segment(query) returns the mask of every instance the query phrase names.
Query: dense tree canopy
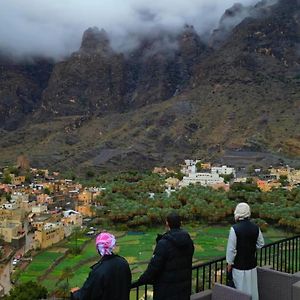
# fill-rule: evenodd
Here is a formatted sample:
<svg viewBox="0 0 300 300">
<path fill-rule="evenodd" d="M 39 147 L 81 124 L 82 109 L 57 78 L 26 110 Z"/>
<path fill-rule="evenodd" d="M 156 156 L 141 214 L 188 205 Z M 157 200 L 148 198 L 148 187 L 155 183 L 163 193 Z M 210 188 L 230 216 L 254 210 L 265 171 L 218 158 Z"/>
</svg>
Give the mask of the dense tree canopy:
<svg viewBox="0 0 300 300">
<path fill-rule="evenodd" d="M 35 282 L 31 281 L 25 283 L 23 283 L 16 286 L 11 290 L 9 295 L 4 297 L 4 300 L 34 300 L 43 299 L 47 298 L 47 289 L 44 287 Z"/>
<path fill-rule="evenodd" d="M 113 176 L 104 175 L 97 179 L 107 190 L 95 201 L 102 206 L 106 206 L 97 210 L 97 214 L 102 217 L 105 213 L 105 218 L 115 224 L 125 224 L 129 227 L 133 227 L 143 225 L 151 226 L 152 225 L 161 224 L 170 210 L 177 210 L 185 222 L 198 221 L 208 223 L 219 223 L 223 221 L 229 222 L 233 220 L 232 216 L 234 208 L 238 202 L 246 202 L 250 204 L 252 211 L 252 217 L 258 220 L 262 224 L 270 224 L 288 228 L 293 231 L 300 232 L 300 189 L 296 188 L 290 191 L 283 189 L 276 189 L 269 192 L 261 192 L 254 182 L 240 183 L 233 183 L 228 193 L 223 190 L 214 190 L 208 187 L 204 187 L 200 185 L 192 185 L 173 192 L 169 195 L 165 190 L 164 183 L 165 177 L 150 173 L 146 174 L 142 174 L 135 172 L 130 173 L 123 173 Z"/>
</svg>

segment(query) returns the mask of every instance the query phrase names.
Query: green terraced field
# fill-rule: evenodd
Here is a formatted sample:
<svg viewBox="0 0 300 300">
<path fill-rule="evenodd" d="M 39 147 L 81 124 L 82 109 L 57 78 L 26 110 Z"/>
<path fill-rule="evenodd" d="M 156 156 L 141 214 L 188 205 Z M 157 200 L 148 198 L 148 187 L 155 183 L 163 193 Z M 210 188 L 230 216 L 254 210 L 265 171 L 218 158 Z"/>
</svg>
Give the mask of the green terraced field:
<svg viewBox="0 0 300 300">
<path fill-rule="evenodd" d="M 87 276 L 89 271 L 89 267 L 99 259 L 95 249 L 94 239 L 90 239 L 86 244 L 82 252 L 78 255 L 69 254 L 56 266 L 50 272 L 46 272 L 51 266 L 56 259 L 63 255 L 59 250 L 62 247 L 68 247 L 75 243 L 71 241 L 65 241 L 65 244 L 60 242 L 59 247 L 54 247 L 37 255 L 22 274 L 19 279 L 21 281 L 35 280 L 43 274 L 47 274 L 42 281 L 49 291 L 56 289 L 59 282 L 59 278 L 66 267 L 70 267 L 73 271 L 73 275 L 69 280 L 70 286 L 81 286 Z M 125 257 L 130 264 L 133 276 L 133 279 L 137 279 L 147 266 L 147 264 L 152 255 L 155 244 L 156 234 L 164 232 L 165 228 L 150 229 L 146 233 L 135 232 L 114 232 L 117 237 L 117 245 L 115 252 Z M 187 226 L 186 228 L 194 241 L 195 247 L 194 262 L 202 262 L 211 260 L 217 257 L 224 256 L 229 231 L 229 227 L 221 226 Z M 268 233 L 264 233 L 266 244 L 285 237 L 283 232 L 269 228 Z M 82 244 L 86 241 L 85 239 Z"/>
</svg>

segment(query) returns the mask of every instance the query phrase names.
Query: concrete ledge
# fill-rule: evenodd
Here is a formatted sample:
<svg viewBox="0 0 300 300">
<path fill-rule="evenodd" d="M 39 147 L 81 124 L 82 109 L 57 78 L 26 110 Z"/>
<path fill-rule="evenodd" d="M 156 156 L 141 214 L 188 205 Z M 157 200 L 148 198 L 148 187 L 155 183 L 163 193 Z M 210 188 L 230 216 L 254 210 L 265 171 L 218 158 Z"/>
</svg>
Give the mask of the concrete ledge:
<svg viewBox="0 0 300 300">
<path fill-rule="evenodd" d="M 216 283 L 212 290 L 208 290 L 192 295 L 190 299 L 193 300 L 251 300 L 252 297 L 242 292 L 230 287 Z"/>
<path fill-rule="evenodd" d="M 207 290 L 191 295 L 190 300 L 211 300 L 212 298 L 212 291 L 210 290 Z"/>
<path fill-rule="evenodd" d="M 292 299 L 295 300 L 299 300 L 300 298 L 300 281 L 297 281 L 299 282 L 293 284 L 292 287 Z"/>
<path fill-rule="evenodd" d="M 291 274 L 278 271 L 267 268 L 263 268 L 257 267 L 258 281 L 258 285 L 259 295 L 260 299 L 267 300 L 292 300 L 292 285 L 299 280 L 296 275 Z"/>
<path fill-rule="evenodd" d="M 293 274 L 293 279 L 294 277 L 296 283 L 296 281 L 300 281 L 300 271 L 298 272 L 297 272 Z"/>
<path fill-rule="evenodd" d="M 223 285 L 216 283 L 213 289 L 212 294 L 212 300 L 251 300 L 252 298 L 251 296 L 245 293 L 233 288 Z"/>
</svg>

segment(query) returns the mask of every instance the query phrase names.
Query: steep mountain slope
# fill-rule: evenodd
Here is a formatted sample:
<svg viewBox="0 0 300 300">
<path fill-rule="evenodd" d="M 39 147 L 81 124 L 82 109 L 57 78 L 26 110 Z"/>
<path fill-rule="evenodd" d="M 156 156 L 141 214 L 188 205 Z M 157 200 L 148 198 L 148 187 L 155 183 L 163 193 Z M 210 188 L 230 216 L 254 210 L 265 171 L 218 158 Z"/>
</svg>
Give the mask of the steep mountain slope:
<svg viewBox="0 0 300 300">
<path fill-rule="evenodd" d="M 19 127 L 27 115 L 39 107 L 42 91 L 46 87 L 53 65 L 51 62 L 42 59 L 38 59 L 25 63 L 17 63 L 10 59 L 0 55 L 0 127 L 3 127 L 8 130 L 13 130 Z"/>
<path fill-rule="evenodd" d="M 20 152 L 26 153 L 35 165 L 82 170 L 91 167 L 149 167 L 159 163 L 168 164 L 176 163 L 189 156 L 213 159 L 221 158 L 229 150 L 247 150 L 271 153 L 268 162 L 276 161 L 280 156 L 288 156 L 297 160 L 300 155 L 300 16 L 299 0 L 283 0 L 273 6 L 265 6 L 261 3 L 251 10 L 250 16 L 228 31 L 223 24 L 232 24 L 230 18 L 244 12 L 244 8 L 236 6 L 222 17 L 219 28 L 210 39 L 210 46 L 205 46 L 192 27 L 188 26 L 178 35 L 160 33 L 142 40 L 139 48 L 132 52 L 124 54 L 115 53 L 111 48 L 106 32 L 92 27 L 85 32 L 80 49 L 69 58 L 55 65 L 47 86 L 43 91 L 44 82 L 36 85 L 38 93 L 43 92 L 26 120 L 22 122 L 23 126 L 12 132 L 0 131 L 1 159 L 2 163 L 13 161 Z M 219 34 L 226 31 L 224 38 Z"/>
<path fill-rule="evenodd" d="M 81 114 L 102 114 L 106 112 L 121 112 L 168 99 L 186 85 L 191 75 L 191 70 L 194 64 L 199 61 L 206 48 L 192 27 L 186 26 L 182 33 L 176 36 L 163 32 L 143 39 L 138 49 L 126 55 L 117 53 L 111 49 L 109 39 L 105 31 L 97 28 L 90 28 L 84 33 L 80 50 L 63 62 L 59 63 L 55 66 L 48 85 L 43 94 L 43 108 L 46 113 L 61 116 Z M 172 50 L 171 46 L 177 48 Z"/>
</svg>

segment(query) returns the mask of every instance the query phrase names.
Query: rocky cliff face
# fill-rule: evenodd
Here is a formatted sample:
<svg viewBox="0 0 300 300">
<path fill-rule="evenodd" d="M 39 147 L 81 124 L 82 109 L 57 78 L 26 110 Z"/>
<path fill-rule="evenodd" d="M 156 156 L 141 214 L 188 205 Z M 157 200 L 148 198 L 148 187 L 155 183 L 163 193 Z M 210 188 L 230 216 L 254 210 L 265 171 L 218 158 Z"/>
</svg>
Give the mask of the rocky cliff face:
<svg viewBox="0 0 300 300">
<path fill-rule="evenodd" d="M 13 130 L 18 128 L 22 123 L 27 115 L 38 109 L 40 105 L 42 90 L 46 87 L 53 65 L 51 62 L 41 59 L 37 59 L 28 63 L 17 63 L 10 59 L 2 55 L 0 58 L 0 126 L 7 130 Z"/>
<path fill-rule="evenodd" d="M 69 59 L 56 65 L 52 73 L 48 86 L 45 90 L 42 98 L 44 110 L 55 115 L 100 114 L 107 112 L 121 112 L 168 99 L 178 92 L 187 84 L 192 72 L 193 67 L 201 58 L 205 52 L 206 48 L 193 28 L 187 25 L 179 36 L 173 36 L 167 33 L 162 33 L 143 40 L 138 48 L 130 53 L 120 54 L 112 50 L 109 39 L 105 31 L 94 28 L 90 28 L 84 33 L 80 50 L 72 55 Z"/>
<path fill-rule="evenodd" d="M 104 30 L 100 30 L 96 28 L 90 28 L 83 34 L 82 44 L 79 51 L 75 53 L 68 59 L 55 65 L 47 87 L 43 93 L 42 100 L 44 113 L 51 113 L 54 115 L 70 115 L 91 114 L 97 111 L 117 111 L 122 109 L 122 104 L 124 92 L 125 73 L 125 65 L 123 55 L 114 53 L 110 46 L 108 37 Z"/>
<path fill-rule="evenodd" d="M 300 67 L 299 0 L 281 0 L 275 5 L 266 0 L 249 9 L 237 4 L 225 12 L 220 22 L 219 29 L 211 35 L 209 44 L 204 44 L 192 26 L 187 26 L 178 34 L 159 32 L 142 39 L 136 49 L 123 54 L 111 48 L 109 38 L 104 30 L 90 28 L 84 33 L 80 49 L 70 57 L 54 65 L 44 61 L 38 61 L 33 64 L 19 64 L 0 60 L 0 105 L 1 119 L 0 144 L 4 150 L 3 158 L 6 162 L 24 151 L 37 164 L 46 164 L 59 167 L 80 167 L 111 165 L 140 165 L 150 166 L 156 163 L 172 163 L 188 156 L 215 158 L 223 155 L 226 150 L 242 149 L 294 156 L 300 155 L 300 108 L 299 104 L 300 90 L 299 85 Z M 9 134 L 5 129 L 17 129 Z"/>
</svg>

